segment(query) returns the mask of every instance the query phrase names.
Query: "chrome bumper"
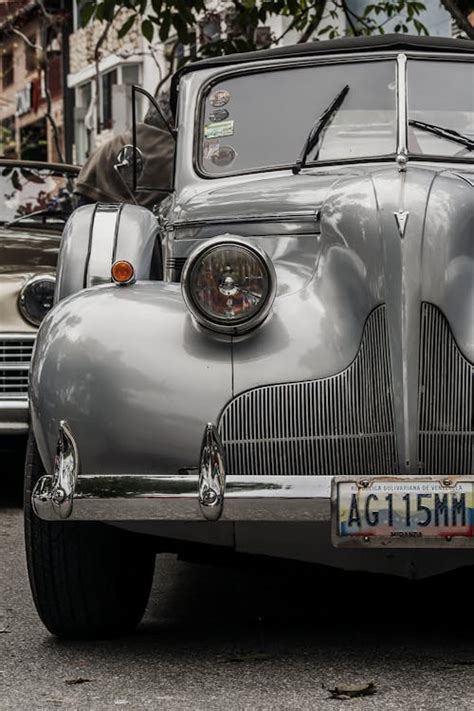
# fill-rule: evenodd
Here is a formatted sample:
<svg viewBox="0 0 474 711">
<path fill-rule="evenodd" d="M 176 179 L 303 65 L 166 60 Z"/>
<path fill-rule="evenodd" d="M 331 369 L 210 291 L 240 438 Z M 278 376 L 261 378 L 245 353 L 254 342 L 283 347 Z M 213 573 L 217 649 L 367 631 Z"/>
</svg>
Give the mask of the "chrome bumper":
<svg viewBox="0 0 474 711">
<path fill-rule="evenodd" d="M 28 432 L 29 427 L 29 405 L 27 397 L 15 399 L 0 399 L 0 435 L 20 434 Z"/>
<path fill-rule="evenodd" d="M 202 521 L 207 519 L 202 512 L 199 497 L 199 474 L 189 473 L 175 476 L 137 475 L 96 476 L 90 475 L 78 476 L 68 520 L 122 521 L 127 520 Z M 302 476 L 246 477 L 228 476 L 226 482 L 224 502 L 219 520 L 226 521 L 329 521 L 331 477 Z M 56 520 L 62 517 L 50 498 L 48 485 L 46 490 L 36 489 L 34 493 L 34 508 L 39 517 L 46 520 Z"/>
<path fill-rule="evenodd" d="M 331 476 L 226 476 L 223 450 L 215 427 L 210 424 L 206 426 L 201 449 L 200 466 L 175 475 L 80 475 L 79 451 L 67 423 L 62 422 L 60 426 L 54 474 L 41 477 L 34 489 L 31 502 L 36 513 L 43 520 L 139 521 L 144 520 L 183 521 L 223 520 L 228 521 L 330 521 Z"/>
</svg>

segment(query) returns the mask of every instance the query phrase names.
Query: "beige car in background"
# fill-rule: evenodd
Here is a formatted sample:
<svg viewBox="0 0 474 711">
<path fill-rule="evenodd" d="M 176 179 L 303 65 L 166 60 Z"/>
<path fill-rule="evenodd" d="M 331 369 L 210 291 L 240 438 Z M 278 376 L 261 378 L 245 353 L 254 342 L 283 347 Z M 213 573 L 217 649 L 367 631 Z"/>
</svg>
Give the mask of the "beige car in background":
<svg viewBox="0 0 474 711">
<path fill-rule="evenodd" d="M 0 436 L 24 433 L 28 430 L 28 375 L 34 342 L 39 325 L 53 303 L 56 263 L 63 226 L 73 208 L 72 193 L 79 168 L 67 165 L 0 159 Z"/>
</svg>

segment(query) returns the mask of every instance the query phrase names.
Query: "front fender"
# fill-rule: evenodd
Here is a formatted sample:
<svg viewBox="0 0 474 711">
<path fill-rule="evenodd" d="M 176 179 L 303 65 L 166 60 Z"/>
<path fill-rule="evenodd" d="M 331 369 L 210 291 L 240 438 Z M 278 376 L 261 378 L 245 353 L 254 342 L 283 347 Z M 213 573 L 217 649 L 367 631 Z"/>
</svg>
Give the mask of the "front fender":
<svg viewBox="0 0 474 711">
<path fill-rule="evenodd" d="M 57 275 L 56 302 L 86 288 L 111 282 L 111 267 L 114 261 L 121 259 L 129 261 L 134 265 L 136 280 L 148 280 L 154 271 L 161 272 L 161 267 L 156 264 L 156 256 L 159 239 L 158 221 L 150 210 L 136 205 L 122 204 L 106 204 L 99 203 L 82 206 L 73 212 L 64 228 L 58 260 Z"/>
<path fill-rule="evenodd" d="M 32 425 L 44 466 L 51 473 L 54 459 L 59 422 L 66 419 L 78 445 L 81 473 L 86 474 L 176 473 L 181 467 L 196 466 L 205 423 L 217 420 L 220 411 L 232 395 L 230 341 L 199 333 L 183 302 L 179 285 L 154 282 L 142 282 L 125 288 L 112 285 L 93 287 L 60 302 L 46 318 L 39 331 L 32 365 L 30 384 Z"/>
</svg>

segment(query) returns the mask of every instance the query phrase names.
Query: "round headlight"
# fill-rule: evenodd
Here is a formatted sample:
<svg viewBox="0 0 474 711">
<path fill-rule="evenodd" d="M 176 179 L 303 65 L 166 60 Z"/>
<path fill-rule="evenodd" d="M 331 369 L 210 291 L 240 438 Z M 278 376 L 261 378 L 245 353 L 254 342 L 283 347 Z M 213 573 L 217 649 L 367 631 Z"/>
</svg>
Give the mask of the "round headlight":
<svg viewBox="0 0 474 711">
<path fill-rule="evenodd" d="M 227 235 L 207 241 L 195 249 L 186 262 L 182 277 L 182 288 L 185 301 L 190 311 L 200 324 L 220 332 L 234 334 L 243 333 L 260 324 L 268 314 L 274 299 L 276 288 L 276 278 L 273 264 L 263 250 L 231 235 Z"/>
<path fill-rule="evenodd" d="M 19 308 L 24 318 L 34 325 L 39 325 L 48 311 L 52 308 L 55 288 L 55 277 L 48 274 L 37 275 L 28 280 L 23 287 L 20 293 L 19 300 Z"/>
</svg>

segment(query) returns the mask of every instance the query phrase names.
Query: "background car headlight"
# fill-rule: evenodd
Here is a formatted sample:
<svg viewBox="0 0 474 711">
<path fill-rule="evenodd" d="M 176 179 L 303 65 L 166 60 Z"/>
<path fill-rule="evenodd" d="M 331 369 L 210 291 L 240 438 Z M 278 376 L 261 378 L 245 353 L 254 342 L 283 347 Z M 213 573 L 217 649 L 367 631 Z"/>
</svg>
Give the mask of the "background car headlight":
<svg viewBox="0 0 474 711">
<path fill-rule="evenodd" d="M 182 288 L 185 301 L 190 311 L 200 324 L 218 332 L 236 334 L 245 332 L 260 324 L 268 314 L 274 299 L 276 288 L 276 277 L 272 262 L 263 250 L 237 237 L 226 235 L 205 242 L 194 250 L 186 262 L 182 277 Z"/>
<path fill-rule="evenodd" d="M 53 302 L 55 287 L 55 277 L 48 274 L 41 274 L 33 277 L 26 282 L 20 293 L 18 302 L 20 311 L 26 320 L 35 325 L 39 325 L 52 306 Z"/>
</svg>

